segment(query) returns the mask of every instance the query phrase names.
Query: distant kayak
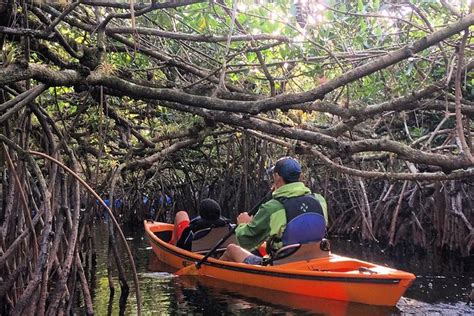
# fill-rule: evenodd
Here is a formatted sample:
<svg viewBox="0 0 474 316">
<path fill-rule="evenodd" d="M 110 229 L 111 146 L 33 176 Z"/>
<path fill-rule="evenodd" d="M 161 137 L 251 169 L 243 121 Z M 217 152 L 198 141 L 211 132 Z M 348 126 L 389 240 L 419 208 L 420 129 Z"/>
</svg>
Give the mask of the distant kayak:
<svg viewBox="0 0 474 316">
<path fill-rule="evenodd" d="M 415 279 L 415 275 L 402 271 L 351 258 L 335 255 L 328 251 L 319 253 L 313 258 L 301 259 L 296 255 L 297 261 L 292 261 L 292 255 L 279 262 L 275 260 L 274 265 L 253 265 L 225 261 L 210 257 L 196 270 L 197 274 L 233 283 L 309 296 L 374 305 L 395 306 L 400 298 Z M 145 221 L 144 224 L 147 237 L 154 252 L 159 260 L 165 264 L 177 269 L 181 269 L 193 265 L 205 256 L 206 251 L 193 252 L 185 250 L 168 243 L 172 236 L 173 225 L 161 222 Z M 213 244 L 208 247 L 212 248 Z"/>
</svg>

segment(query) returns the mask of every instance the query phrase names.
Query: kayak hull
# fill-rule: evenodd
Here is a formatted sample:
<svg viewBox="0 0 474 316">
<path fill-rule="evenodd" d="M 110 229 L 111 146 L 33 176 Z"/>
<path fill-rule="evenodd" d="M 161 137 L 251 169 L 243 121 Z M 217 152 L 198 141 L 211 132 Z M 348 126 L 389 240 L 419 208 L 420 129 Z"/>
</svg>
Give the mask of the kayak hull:
<svg viewBox="0 0 474 316">
<path fill-rule="evenodd" d="M 413 274 L 385 267 L 359 260 L 331 254 L 327 257 L 315 259 L 299 261 L 276 266 L 261 266 L 230 262 L 212 258 L 203 263 L 197 273 L 201 275 L 233 283 L 309 296 L 373 305 L 394 306 L 416 277 Z M 177 247 L 166 242 L 173 229 L 173 225 L 159 222 L 145 222 L 145 230 L 151 246 L 158 259 L 162 262 L 174 268 L 179 269 L 192 265 L 199 261 L 203 256 Z"/>
</svg>

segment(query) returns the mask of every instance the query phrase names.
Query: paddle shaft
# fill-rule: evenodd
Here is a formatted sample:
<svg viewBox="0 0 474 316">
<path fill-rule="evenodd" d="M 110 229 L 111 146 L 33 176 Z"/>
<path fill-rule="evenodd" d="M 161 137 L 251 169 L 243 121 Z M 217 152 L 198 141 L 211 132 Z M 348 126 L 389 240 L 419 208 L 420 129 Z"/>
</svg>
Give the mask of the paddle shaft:
<svg viewBox="0 0 474 316">
<path fill-rule="evenodd" d="M 229 237 L 233 235 L 238 225 L 236 224 L 225 236 L 221 238 L 217 244 L 210 250 L 209 250 L 203 258 L 195 264 L 197 269 L 199 269 L 202 264 L 225 242 Z M 261 204 L 266 200 L 271 190 L 264 195 L 264 197 L 247 213 L 251 216 L 255 215 L 257 212 Z"/>
</svg>

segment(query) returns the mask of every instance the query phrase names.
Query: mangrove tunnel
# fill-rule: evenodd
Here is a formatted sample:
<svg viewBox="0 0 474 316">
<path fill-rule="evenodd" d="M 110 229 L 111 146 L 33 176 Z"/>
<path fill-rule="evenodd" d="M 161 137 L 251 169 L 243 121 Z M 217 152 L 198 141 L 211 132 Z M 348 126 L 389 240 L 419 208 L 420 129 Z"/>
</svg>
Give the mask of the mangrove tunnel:
<svg viewBox="0 0 474 316">
<path fill-rule="evenodd" d="M 473 155 L 474 107 L 473 1 L 299 0 L 128 0 L 0 0 L 0 313 L 8 315 L 44 315 L 69 314 L 79 303 L 89 315 L 94 313 L 90 290 L 90 270 L 97 257 L 93 228 L 96 222 L 108 219 L 108 265 L 110 290 L 133 291 L 140 315 L 140 293 L 136 277 L 127 278 L 125 271 L 136 269 L 122 232 L 125 226 L 141 227 L 146 218 L 170 222 L 179 209 L 195 214 L 199 200 L 208 197 L 216 199 L 229 219 L 250 208 L 270 189 L 268 170 L 279 156 L 294 155 L 303 165 L 304 183 L 327 198 L 329 209 L 328 238 L 347 236 L 365 243 L 382 245 L 393 251 L 424 252 L 434 248 L 450 256 L 471 257 L 474 245 L 474 159 Z"/>
</svg>

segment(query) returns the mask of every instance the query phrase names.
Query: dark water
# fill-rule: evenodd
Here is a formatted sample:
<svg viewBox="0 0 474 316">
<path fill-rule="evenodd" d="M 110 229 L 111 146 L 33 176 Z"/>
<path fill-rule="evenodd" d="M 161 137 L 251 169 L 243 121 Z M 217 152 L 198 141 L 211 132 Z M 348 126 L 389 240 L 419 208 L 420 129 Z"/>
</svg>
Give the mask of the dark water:
<svg viewBox="0 0 474 316">
<path fill-rule="evenodd" d="M 142 229 L 135 231 L 126 232 L 127 239 L 135 257 L 142 296 L 142 314 L 147 315 L 174 315 L 178 314 L 219 315 L 364 315 L 404 315 L 408 314 L 427 315 L 474 315 L 474 305 L 466 305 L 467 297 L 474 279 L 472 258 L 462 260 L 456 259 L 441 259 L 433 255 L 416 256 L 390 255 L 383 253 L 380 249 L 363 247 L 357 243 L 343 240 L 331 242 L 333 253 L 345 255 L 412 272 L 418 276 L 416 280 L 395 307 L 380 307 L 322 299 L 305 297 L 279 292 L 237 285 L 200 277 L 175 277 L 169 269 L 156 260 Z M 119 299 L 121 293 L 116 293 L 114 299 L 109 301 L 109 293 L 106 266 L 106 249 L 107 241 L 106 226 L 100 225 L 97 230 L 98 249 L 97 272 L 93 292 L 94 307 L 96 315 L 136 315 L 136 300 L 133 288 L 133 279 L 129 277 L 131 290 L 125 305 L 120 306 Z M 123 260 L 128 269 L 128 260 Z"/>
</svg>

